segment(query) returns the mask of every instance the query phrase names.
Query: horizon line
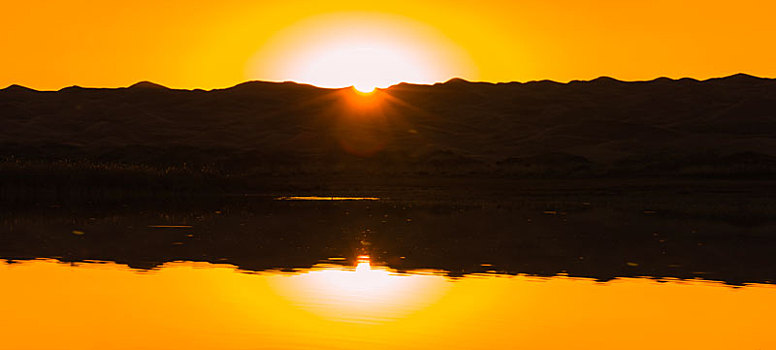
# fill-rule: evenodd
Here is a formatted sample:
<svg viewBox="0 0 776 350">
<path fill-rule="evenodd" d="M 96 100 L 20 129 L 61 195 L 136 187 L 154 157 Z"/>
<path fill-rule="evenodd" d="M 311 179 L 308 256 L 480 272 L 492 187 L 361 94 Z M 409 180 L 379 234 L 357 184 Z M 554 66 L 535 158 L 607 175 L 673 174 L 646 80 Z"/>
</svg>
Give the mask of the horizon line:
<svg viewBox="0 0 776 350">
<path fill-rule="evenodd" d="M 461 82 L 473 84 L 499 85 L 520 84 L 549 83 L 561 85 L 568 85 L 601 81 L 609 81 L 623 83 L 646 83 L 665 80 L 672 81 L 686 81 L 705 82 L 739 77 L 772 81 L 776 78 L 762 77 L 740 72 L 731 75 L 699 79 L 691 77 L 671 78 L 666 76 L 662 76 L 649 80 L 622 80 L 609 76 L 604 75 L 588 80 L 576 79 L 565 82 L 548 79 L 521 81 L 503 81 L 495 82 L 489 81 L 469 80 L 459 77 L 452 77 L 444 81 L 439 81 L 431 83 L 420 83 L 400 82 L 384 88 L 376 88 L 376 90 L 388 90 L 397 86 L 435 86 Z M 39 89 L 32 88 L 19 84 L 13 83 L 1 89 L 0 91 L 5 91 L 11 89 L 23 89 L 38 92 L 57 92 L 68 89 L 114 90 L 136 88 L 155 88 L 182 91 L 211 91 L 228 90 L 242 85 L 254 83 L 272 84 L 283 85 L 283 84 L 305 86 L 325 90 L 334 90 L 351 89 L 355 86 L 333 87 L 324 87 L 315 85 L 311 83 L 299 82 L 291 80 L 282 81 L 262 80 L 247 80 L 227 87 L 207 89 L 201 88 L 174 88 L 147 80 L 142 80 L 128 86 L 106 87 L 92 87 L 76 85 L 68 85 L 55 90 Z"/>
</svg>

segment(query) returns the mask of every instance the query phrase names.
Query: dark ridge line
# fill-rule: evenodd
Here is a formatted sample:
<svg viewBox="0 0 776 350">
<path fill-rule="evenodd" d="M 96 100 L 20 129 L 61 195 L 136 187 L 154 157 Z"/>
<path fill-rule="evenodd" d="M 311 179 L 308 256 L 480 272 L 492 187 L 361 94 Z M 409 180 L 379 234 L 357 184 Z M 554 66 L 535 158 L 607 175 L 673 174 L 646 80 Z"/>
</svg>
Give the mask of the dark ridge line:
<svg viewBox="0 0 776 350">
<path fill-rule="evenodd" d="M 37 90 L 17 84 L 13 84 L 6 87 L 7 88 L 0 89 L 0 92 L 42 92 L 38 90 Z"/>
<path fill-rule="evenodd" d="M 675 79 L 663 76 L 650 80 L 638 80 L 626 81 L 607 76 L 602 76 L 589 80 L 572 80 L 566 83 L 547 79 L 541 80 L 532 80 L 524 82 L 514 81 L 500 82 L 470 81 L 459 77 L 455 77 L 443 82 L 424 84 L 401 82 L 386 88 L 382 88 L 378 90 L 390 90 L 396 87 L 428 87 L 458 85 L 486 85 L 490 86 L 543 84 L 547 85 L 568 86 L 583 84 L 644 84 L 651 83 L 684 82 L 702 83 L 730 81 L 735 82 L 775 82 L 776 78 L 759 77 L 743 73 L 738 73 L 729 76 L 709 78 L 704 80 L 687 77 Z M 319 87 L 311 84 L 291 81 L 272 81 L 250 80 L 225 88 L 216 88 L 207 90 L 202 88 L 182 89 L 172 88 L 148 81 L 141 81 L 127 87 L 105 88 L 84 87 L 76 85 L 64 87 L 58 90 L 37 90 L 17 84 L 12 84 L 0 90 L 0 92 L 52 92 L 110 90 L 154 90 L 204 92 L 217 91 L 233 91 L 255 86 L 294 86 L 324 90 L 337 90 L 348 89 L 352 87 L 334 88 Z"/>
<path fill-rule="evenodd" d="M 154 89 L 165 90 L 169 90 L 171 89 L 167 87 L 160 84 L 155 83 L 148 81 L 140 81 L 128 87 L 128 89 Z"/>
</svg>

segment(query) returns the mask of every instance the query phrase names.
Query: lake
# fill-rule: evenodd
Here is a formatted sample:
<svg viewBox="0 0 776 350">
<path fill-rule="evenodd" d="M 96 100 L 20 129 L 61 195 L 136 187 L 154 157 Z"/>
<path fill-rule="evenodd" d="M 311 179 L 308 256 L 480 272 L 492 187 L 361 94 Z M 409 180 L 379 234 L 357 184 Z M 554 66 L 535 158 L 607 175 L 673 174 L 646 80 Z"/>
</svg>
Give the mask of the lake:
<svg viewBox="0 0 776 350">
<path fill-rule="evenodd" d="M 0 325 L 3 349 L 360 349 L 364 348 L 543 349 L 595 348 L 600 349 L 767 349 L 776 347 L 771 333 L 776 307 L 773 261 L 775 224 L 768 199 L 714 194 L 689 198 L 584 194 L 481 200 L 400 200 L 378 195 L 366 196 L 292 194 L 288 195 L 177 201 L 15 206 L 4 211 L 0 233 Z"/>
<path fill-rule="evenodd" d="M 776 338 L 772 338 L 773 316 L 776 312 L 776 288 L 762 284 L 735 288 L 704 280 L 681 281 L 674 279 L 620 278 L 604 283 L 589 279 L 560 276 L 547 278 L 482 274 L 453 279 L 434 271 L 404 274 L 362 263 L 357 267 L 321 266 L 292 273 L 276 271 L 246 273 L 228 265 L 185 262 L 169 263 L 153 271 L 140 272 L 114 263 L 62 264 L 47 259 L 0 266 L 0 277 L 3 281 L 0 327 L 3 331 L 3 347 L 9 349 L 314 349 L 419 349 L 440 348 L 463 349 L 523 348 L 567 349 L 572 348 L 627 349 L 766 349 L 776 347 Z"/>
</svg>

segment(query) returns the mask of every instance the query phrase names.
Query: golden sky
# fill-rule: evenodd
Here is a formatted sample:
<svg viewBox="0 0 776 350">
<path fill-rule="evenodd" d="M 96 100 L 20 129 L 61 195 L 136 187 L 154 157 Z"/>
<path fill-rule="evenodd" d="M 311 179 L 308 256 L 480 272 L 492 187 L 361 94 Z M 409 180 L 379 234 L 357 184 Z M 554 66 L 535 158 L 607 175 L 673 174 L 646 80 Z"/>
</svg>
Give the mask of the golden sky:
<svg viewBox="0 0 776 350">
<path fill-rule="evenodd" d="M 0 87 L 15 83 L 39 89 L 56 89 L 71 85 L 102 87 L 126 86 L 145 79 L 176 88 L 224 88 L 248 80 L 293 80 L 331 86 L 345 85 L 357 75 L 395 63 L 402 71 L 387 69 L 373 81 L 375 85 L 395 83 L 391 79 L 432 82 L 456 76 L 481 81 L 584 80 L 604 75 L 626 80 L 645 80 L 662 76 L 708 78 L 743 72 L 764 77 L 776 77 L 776 25 L 773 21 L 776 5 L 772 0 L 715 1 L 687 0 L 626 1 L 620 0 L 434 1 L 412 0 L 374 1 L 327 0 L 323 1 L 155 0 L 109 1 L 85 0 L 0 0 L 0 48 Z M 368 50 L 362 52 L 359 45 L 368 45 Z"/>
</svg>

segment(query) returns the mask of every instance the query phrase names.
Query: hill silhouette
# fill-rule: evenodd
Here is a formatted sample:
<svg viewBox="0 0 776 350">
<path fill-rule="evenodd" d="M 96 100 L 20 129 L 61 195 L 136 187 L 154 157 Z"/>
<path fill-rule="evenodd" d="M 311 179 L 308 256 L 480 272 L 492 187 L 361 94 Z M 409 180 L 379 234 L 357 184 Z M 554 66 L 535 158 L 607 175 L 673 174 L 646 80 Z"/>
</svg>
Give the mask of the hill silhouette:
<svg viewBox="0 0 776 350">
<path fill-rule="evenodd" d="M 41 179 L 47 177 L 46 170 L 97 172 L 110 168 L 132 173 L 155 172 L 158 177 L 184 168 L 186 173 L 209 174 L 222 178 L 364 175 L 407 176 L 450 176 L 520 178 L 683 177 L 770 178 L 776 173 L 776 80 L 740 74 L 706 81 L 661 78 L 650 81 L 626 82 L 606 77 L 564 84 L 550 81 L 519 83 L 478 83 L 457 79 L 432 85 L 401 84 L 363 96 L 350 89 L 327 89 L 295 83 L 247 82 L 229 88 L 206 91 L 170 89 L 150 82 L 140 82 L 127 88 L 103 89 L 73 87 L 55 91 L 37 91 L 16 85 L 0 90 L 0 149 L 6 181 L 29 181 L 24 173 L 33 167 Z"/>
</svg>

